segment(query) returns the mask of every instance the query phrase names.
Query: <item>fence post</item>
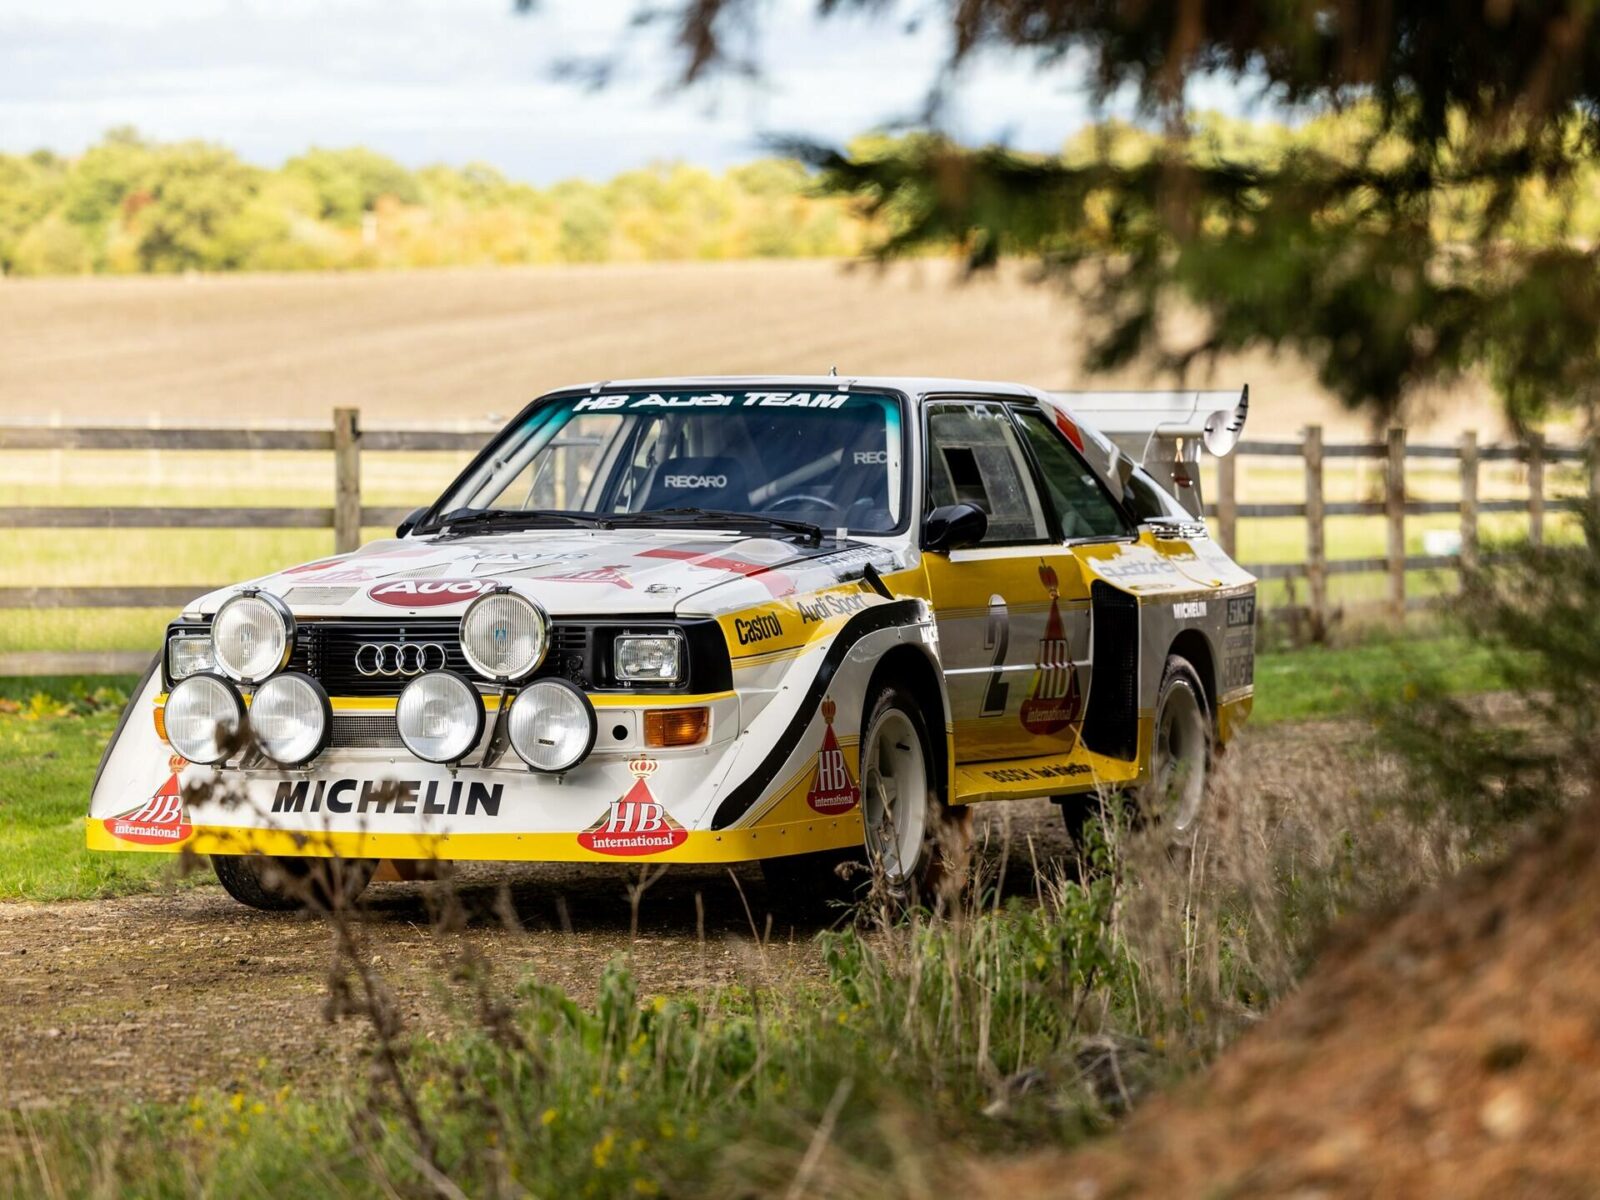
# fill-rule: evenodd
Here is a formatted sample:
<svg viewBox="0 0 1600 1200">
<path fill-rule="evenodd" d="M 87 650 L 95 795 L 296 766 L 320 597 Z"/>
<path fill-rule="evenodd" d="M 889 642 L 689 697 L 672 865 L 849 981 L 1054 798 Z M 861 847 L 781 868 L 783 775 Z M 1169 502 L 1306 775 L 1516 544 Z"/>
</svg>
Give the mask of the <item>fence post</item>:
<svg viewBox="0 0 1600 1200">
<path fill-rule="evenodd" d="M 1237 557 L 1236 533 L 1237 529 L 1236 474 L 1237 449 L 1217 461 L 1217 503 L 1218 539 L 1223 549 L 1229 557 Z"/>
<path fill-rule="evenodd" d="M 1478 509 L 1479 463 L 1476 431 L 1462 433 L 1460 445 L 1460 543 L 1459 559 L 1463 573 L 1476 569 L 1478 557 Z"/>
<path fill-rule="evenodd" d="M 1307 554 L 1306 565 L 1310 611 L 1311 639 L 1319 642 L 1325 640 L 1327 627 L 1327 579 L 1326 562 L 1323 433 L 1321 425 L 1313 425 L 1306 428 L 1304 438 L 1306 531 L 1307 535 Z"/>
<path fill-rule="evenodd" d="M 1388 548 L 1389 602 L 1392 615 L 1397 622 L 1404 622 L 1406 603 L 1405 559 L 1405 448 L 1406 432 L 1402 427 L 1388 430 L 1385 487 L 1385 506 L 1388 530 Z"/>
<path fill-rule="evenodd" d="M 1543 542 L 1545 505 L 1544 486 L 1544 438 L 1540 432 L 1531 432 L 1527 452 L 1527 463 L 1529 498 L 1529 542 L 1534 545 L 1539 545 Z"/>
<path fill-rule="evenodd" d="M 346 553 L 359 548 L 361 541 L 361 503 L 359 410 L 355 408 L 334 408 L 335 497 L 334 512 L 335 553 Z"/>
<path fill-rule="evenodd" d="M 1593 520 L 1595 511 L 1600 505 L 1600 430 L 1592 426 L 1585 447 L 1588 475 L 1588 501 L 1590 509 L 1589 520 Z"/>
</svg>

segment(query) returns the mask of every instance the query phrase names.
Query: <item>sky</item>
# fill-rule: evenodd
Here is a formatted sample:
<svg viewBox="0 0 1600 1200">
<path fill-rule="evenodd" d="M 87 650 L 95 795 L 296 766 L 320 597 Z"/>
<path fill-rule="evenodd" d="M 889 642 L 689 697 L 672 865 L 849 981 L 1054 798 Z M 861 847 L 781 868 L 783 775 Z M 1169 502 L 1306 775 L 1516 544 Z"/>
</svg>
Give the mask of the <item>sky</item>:
<svg viewBox="0 0 1600 1200">
<path fill-rule="evenodd" d="M 767 136 L 799 134 L 833 142 L 916 114 L 946 52 L 937 20 L 908 35 L 896 21 L 853 14 L 818 23 L 811 0 L 772 0 L 759 53 L 767 73 L 758 85 L 728 79 L 688 92 L 675 91 L 663 31 L 635 33 L 612 85 L 596 93 L 554 76 L 557 62 L 605 54 L 622 44 L 640 0 L 542 0 L 533 15 L 515 15 L 512 0 L 0 0 L 0 150 L 79 152 L 113 126 L 130 125 L 157 139 L 201 138 L 227 145 L 252 162 L 273 167 L 309 146 L 367 145 L 407 164 L 488 162 L 515 179 L 541 184 L 568 177 L 604 178 L 654 161 L 681 160 L 716 169 L 761 156 Z M 1037 73 L 1027 59 L 996 56 L 965 69 L 944 124 L 964 141 L 1001 141 L 1024 150 L 1052 150 L 1095 116 L 1082 79 L 1070 68 Z M 1248 111 L 1236 89 L 1216 83 L 1195 99 L 1206 107 Z"/>
</svg>

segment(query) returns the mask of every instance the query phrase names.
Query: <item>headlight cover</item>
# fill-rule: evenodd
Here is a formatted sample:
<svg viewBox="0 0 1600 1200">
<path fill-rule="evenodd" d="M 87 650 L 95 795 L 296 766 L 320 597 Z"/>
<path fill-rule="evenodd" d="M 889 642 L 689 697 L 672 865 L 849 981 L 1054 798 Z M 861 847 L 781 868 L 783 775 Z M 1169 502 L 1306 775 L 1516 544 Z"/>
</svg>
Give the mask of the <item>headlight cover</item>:
<svg viewBox="0 0 1600 1200">
<path fill-rule="evenodd" d="M 243 701 L 231 682 L 216 673 L 200 673 L 191 676 L 174 686 L 168 696 L 164 711 L 164 722 L 167 740 L 178 753 L 191 762 L 212 766 L 227 759 L 241 744 L 245 715 Z"/>
<path fill-rule="evenodd" d="M 550 621 L 543 608 L 531 600 L 508 590 L 499 590 L 480 597 L 472 603 L 462 618 L 461 645 L 470 666 L 483 677 L 502 682 L 522 680 L 536 670 L 543 661 L 549 647 Z"/>
<path fill-rule="evenodd" d="M 625 682 L 657 682 L 678 683 L 683 677 L 683 637 L 675 632 L 644 635 L 622 634 L 615 639 L 613 653 L 613 666 L 616 679 Z"/>
<path fill-rule="evenodd" d="M 166 657 L 167 674 L 170 681 L 176 683 L 194 674 L 216 670 L 211 638 L 208 632 L 188 634 L 179 633 L 170 637 L 167 644 Z"/>
<path fill-rule="evenodd" d="M 255 690 L 248 715 L 257 746 L 273 761 L 285 766 L 300 766 L 317 757 L 326 747 L 332 728 L 331 704 L 323 688 L 311 677 L 298 673 L 286 673 L 275 676 Z"/>
<path fill-rule="evenodd" d="M 295 627 L 293 616 L 278 597 L 264 592 L 242 592 L 226 601 L 219 609 L 212 622 L 211 638 L 217 667 L 224 675 L 241 682 L 261 682 L 286 667 L 293 648 Z"/>
<path fill-rule="evenodd" d="M 508 738 L 513 748 L 529 767 L 541 772 L 562 772 L 575 767 L 589 755 L 596 741 L 597 724 L 592 704 L 579 689 L 562 680 L 546 679 L 534 683 L 522 691 L 512 703 L 508 721 Z"/>
<path fill-rule="evenodd" d="M 396 721 L 399 735 L 406 746 L 416 757 L 432 763 L 455 763 L 465 757 L 481 740 L 485 722 L 483 701 L 476 689 L 466 678 L 453 672 L 435 671 L 415 678 L 402 692 L 396 706 Z"/>
</svg>

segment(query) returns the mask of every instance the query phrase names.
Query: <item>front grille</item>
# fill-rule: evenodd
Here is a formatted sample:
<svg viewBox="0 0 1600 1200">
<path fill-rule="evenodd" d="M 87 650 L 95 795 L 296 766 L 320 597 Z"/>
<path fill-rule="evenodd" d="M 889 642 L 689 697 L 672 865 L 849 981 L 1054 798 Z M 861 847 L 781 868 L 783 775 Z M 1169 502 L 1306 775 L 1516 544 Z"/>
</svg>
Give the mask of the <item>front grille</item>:
<svg viewBox="0 0 1600 1200">
<path fill-rule="evenodd" d="M 290 669 L 304 672 L 318 679 L 331 697 L 396 697 L 411 678 L 403 675 L 363 675 L 356 665 L 357 653 L 363 645 L 438 646 L 444 653 L 444 667 L 475 678 L 460 646 L 459 619 L 422 618 L 401 621 L 385 619 L 306 621 L 299 624 Z M 584 686 L 589 632 L 584 626 L 557 622 L 552 624 L 552 646 L 534 678 L 558 676 Z"/>
<path fill-rule="evenodd" d="M 369 715 L 336 714 L 333 719 L 329 748 L 403 749 L 404 745 L 398 733 L 394 716 L 389 714 Z"/>
</svg>

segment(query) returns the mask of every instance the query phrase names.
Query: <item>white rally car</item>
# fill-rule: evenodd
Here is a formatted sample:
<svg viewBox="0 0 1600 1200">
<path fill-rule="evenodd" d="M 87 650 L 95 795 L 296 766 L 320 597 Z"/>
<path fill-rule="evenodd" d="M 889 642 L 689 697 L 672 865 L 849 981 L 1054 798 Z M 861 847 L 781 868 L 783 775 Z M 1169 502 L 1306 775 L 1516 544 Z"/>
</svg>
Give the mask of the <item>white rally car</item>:
<svg viewBox="0 0 1600 1200">
<path fill-rule="evenodd" d="M 865 850 L 889 886 L 907 890 L 938 868 L 937 833 L 960 826 L 968 805 L 1043 795 L 1082 809 L 1098 789 L 1159 792 L 1174 831 L 1191 829 L 1202 808 L 1208 758 L 1250 712 L 1256 582 L 1205 535 L 1199 492 L 1199 452 L 1227 453 L 1243 425 L 1248 393 L 1048 393 L 1015 385 L 948 380 L 828 377 L 610 381 L 547 394 L 513 419 L 436 502 L 386 540 L 200 597 L 180 615 L 105 754 L 92 794 L 87 838 L 95 851 L 205 852 L 231 894 L 258 907 L 287 907 L 317 861 L 408 867 L 443 860 L 760 862 L 787 887 L 844 850 Z"/>
</svg>

